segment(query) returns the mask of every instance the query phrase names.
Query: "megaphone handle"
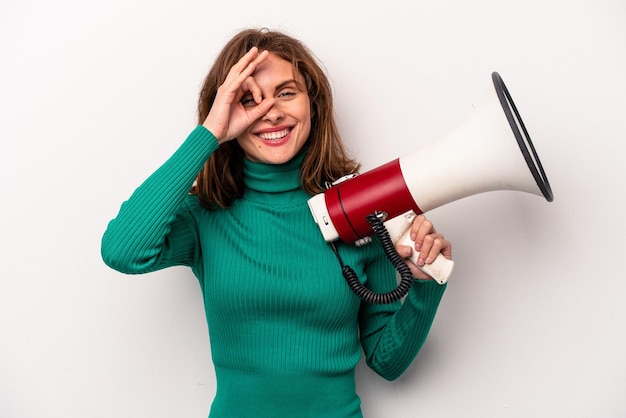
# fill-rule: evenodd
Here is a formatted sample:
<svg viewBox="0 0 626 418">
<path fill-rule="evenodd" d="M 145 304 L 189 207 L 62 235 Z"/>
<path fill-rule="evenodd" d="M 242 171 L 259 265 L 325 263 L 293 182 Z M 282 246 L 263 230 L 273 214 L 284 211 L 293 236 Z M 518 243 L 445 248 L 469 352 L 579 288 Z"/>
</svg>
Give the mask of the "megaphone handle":
<svg viewBox="0 0 626 418">
<path fill-rule="evenodd" d="M 441 285 L 447 283 L 449 277 L 452 272 L 454 264 L 454 261 L 447 259 L 440 253 L 433 262 L 429 264 L 425 264 L 424 266 L 417 266 L 417 261 L 420 254 L 418 251 L 414 251 L 409 259 L 421 270 L 433 278 L 438 283 Z M 410 230 L 407 230 L 400 238 L 397 242 L 397 244 L 408 246 L 414 248 L 415 242 L 410 237 Z"/>
</svg>

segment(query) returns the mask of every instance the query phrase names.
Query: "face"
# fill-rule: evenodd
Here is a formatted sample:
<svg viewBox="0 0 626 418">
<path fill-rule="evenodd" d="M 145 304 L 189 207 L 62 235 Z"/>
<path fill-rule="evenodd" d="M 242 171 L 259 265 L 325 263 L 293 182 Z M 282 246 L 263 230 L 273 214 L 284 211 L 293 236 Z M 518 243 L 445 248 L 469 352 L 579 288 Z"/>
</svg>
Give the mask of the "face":
<svg viewBox="0 0 626 418">
<path fill-rule="evenodd" d="M 243 133 L 237 139 L 247 158 L 252 161 L 273 164 L 280 164 L 288 162 L 300 151 L 307 140 L 311 129 L 311 107 L 304 79 L 291 63 L 280 58 L 271 53 L 266 60 L 259 65 L 252 76 L 262 92 L 264 98 L 271 97 L 275 98 L 275 103 L 262 117 L 258 119 Z M 243 106 L 254 106 L 255 102 L 247 95 L 242 98 Z"/>
</svg>

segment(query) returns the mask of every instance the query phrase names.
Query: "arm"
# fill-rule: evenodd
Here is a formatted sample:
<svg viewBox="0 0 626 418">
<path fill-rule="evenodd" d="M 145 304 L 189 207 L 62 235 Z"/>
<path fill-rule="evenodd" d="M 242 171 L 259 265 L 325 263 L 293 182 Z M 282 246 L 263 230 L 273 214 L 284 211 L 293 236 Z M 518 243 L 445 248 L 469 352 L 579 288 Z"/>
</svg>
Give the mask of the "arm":
<svg viewBox="0 0 626 418">
<path fill-rule="evenodd" d="M 360 314 L 361 341 L 369 367 L 386 379 L 391 380 L 398 378 L 409 366 L 418 353 L 426 339 L 445 289 L 446 285 L 440 285 L 411 263 L 407 261 L 416 280 L 412 284 L 411 288 L 403 303 L 398 302 L 390 305 L 381 305 L 363 304 Z M 451 260 L 451 244 L 441 234 L 436 232 L 432 224 L 423 215 L 416 217 L 410 229 L 410 235 L 415 244 L 415 249 L 420 250 L 423 255 L 418 262 L 423 265 L 433 261 L 439 253 Z M 367 268 L 368 287 L 378 293 L 385 293 L 396 286 L 395 275 L 385 257 L 379 257 Z M 398 246 L 397 250 L 403 257 L 410 257 L 413 251 L 411 247 Z"/>
<path fill-rule="evenodd" d="M 198 255 L 197 235 L 190 215 L 183 205 L 196 176 L 207 159 L 219 147 L 215 138 L 205 127 L 198 126 L 175 153 L 135 191 L 129 199 L 123 203 L 117 217 L 110 222 L 102 240 L 101 252 L 104 262 L 115 270 L 131 274 L 145 273 L 174 265 L 191 265 Z"/>
<path fill-rule="evenodd" d="M 366 362 L 371 369 L 387 380 L 397 379 L 410 365 L 419 352 L 425 341 L 429 332 L 441 299 L 447 285 L 440 285 L 432 280 L 415 280 L 403 303 L 398 302 L 388 305 L 381 305 L 363 304 L 360 314 L 361 342 L 364 350 Z M 390 290 L 388 285 L 385 289 L 375 290 L 381 292 Z"/>
<path fill-rule="evenodd" d="M 256 67 L 268 57 L 268 51 L 259 52 L 257 48 L 252 48 L 230 70 L 224 82 L 219 88 L 210 110 L 202 126 L 198 126 L 171 158 L 167 161 L 134 192 L 130 199 L 123 204 L 117 217 L 110 223 L 102 241 L 102 255 L 105 263 L 117 270 L 128 273 L 143 273 L 178 264 L 191 264 L 198 256 L 199 251 L 195 229 L 189 213 L 184 210 L 183 203 L 198 173 L 206 161 L 222 142 L 234 139 L 246 129 L 273 105 L 273 98 L 262 99 L 260 89 L 252 76 Z M 251 108 L 244 107 L 240 101 L 247 91 L 252 95 L 258 105 Z"/>
</svg>

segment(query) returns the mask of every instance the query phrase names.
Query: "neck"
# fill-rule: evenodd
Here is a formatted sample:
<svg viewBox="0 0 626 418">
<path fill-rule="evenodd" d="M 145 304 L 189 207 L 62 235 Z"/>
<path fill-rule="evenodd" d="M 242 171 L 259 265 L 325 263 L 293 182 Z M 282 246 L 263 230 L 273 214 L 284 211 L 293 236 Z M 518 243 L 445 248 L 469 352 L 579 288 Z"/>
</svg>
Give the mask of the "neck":
<svg viewBox="0 0 626 418">
<path fill-rule="evenodd" d="M 253 162 L 244 158 L 244 183 L 246 188 L 244 194 L 244 199 L 257 201 L 265 203 L 276 204 L 292 203 L 295 201 L 300 201 L 309 197 L 302 189 L 301 185 L 300 170 L 304 158 L 304 154 L 300 154 L 288 162 L 283 164 L 268 164 Z"/>
</svg>

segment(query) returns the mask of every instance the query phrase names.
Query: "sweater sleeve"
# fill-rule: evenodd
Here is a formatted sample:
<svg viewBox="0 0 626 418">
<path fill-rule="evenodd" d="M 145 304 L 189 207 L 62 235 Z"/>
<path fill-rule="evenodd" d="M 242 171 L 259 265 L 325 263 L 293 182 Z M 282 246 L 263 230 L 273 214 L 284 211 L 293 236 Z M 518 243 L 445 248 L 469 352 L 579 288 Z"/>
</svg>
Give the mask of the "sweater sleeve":
<svg viewBox="0 0 626 418">
<path fill-rule="evenodd" d="M 379 305 L 363 303 L 360 312 L 360 319 L 361 343 L 364 350 L 366 362 L 371 369 L 387 380 L 397 379 L 406 370 L 417 355 L 425 341 L 435 317 L 436 312 L 447 285 L 440 285 L 433 280 L 414 280 L 410 289 L 404 301 L 385 305 Z M 393 279 L 380 280 L 381 276 L 389 278 L 389 261 L 384 257 L 379 257 L 368 270 L 368 287 L 373 291 L 379 293 L 388 292 L 397 285 L 395 274 L 391 275 Z M 381 262 L 387 265 L 381 266 Z"/>
<path fill-rule="evenodd" d="M 205 127 L 199 126 L 194 129 L 183 143 L 170 158 L 138 187 L 127 201 L 122 204 L 119 213 L 109 224 L 103 236 L 101 244 L 101 253 L 105 264 L 118 271 L 129 274 L 139 274 L 157 270 L 174 265 L 192 265 L 199 257 L 199 249 L 197 233 L 191 214 L 184 203 L 198 173 L 208 158 L 218 147 L 217 139 Z"/>
</svg>

